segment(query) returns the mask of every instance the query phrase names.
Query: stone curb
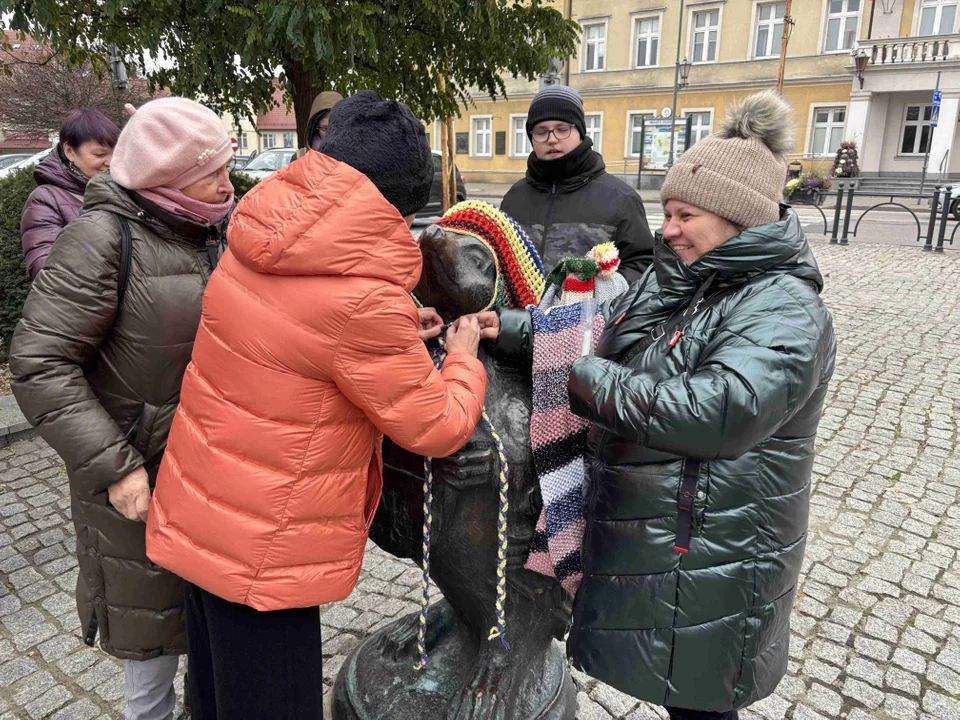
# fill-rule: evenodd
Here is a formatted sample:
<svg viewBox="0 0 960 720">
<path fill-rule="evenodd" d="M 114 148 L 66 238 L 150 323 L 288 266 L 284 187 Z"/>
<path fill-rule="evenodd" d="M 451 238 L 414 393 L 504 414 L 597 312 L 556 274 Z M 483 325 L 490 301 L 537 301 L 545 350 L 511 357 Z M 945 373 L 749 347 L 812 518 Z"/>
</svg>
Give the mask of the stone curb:
<svg viewBox="0 0 960 720">
<path fill-rule="evenodd" d="M 12 395 L 0 396 L 0 447 L 4 447 L 20 440 L 32 437 L 36 434 L 31 425 L 27 422 L 16 401 Z"/>
</svg>

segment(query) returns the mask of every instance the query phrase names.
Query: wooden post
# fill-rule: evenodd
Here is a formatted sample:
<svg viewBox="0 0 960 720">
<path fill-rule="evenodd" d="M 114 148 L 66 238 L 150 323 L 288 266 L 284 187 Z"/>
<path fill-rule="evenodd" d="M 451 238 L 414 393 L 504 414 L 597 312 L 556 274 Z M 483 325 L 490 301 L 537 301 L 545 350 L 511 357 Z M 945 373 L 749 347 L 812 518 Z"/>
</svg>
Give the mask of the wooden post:
<svg viewBox="0 0 960 720">
<path fill-rule="evenodd" d="M 441 119 L 440 124 L 441 169 L 442 181 L 442 209 L 444 214 L 449 208 L 449 187 L 448 156 L 449 143 L 447 123 Z M 441 73 L 439 76 L 439 84 L 441 92 L 445 92 L 446 86 L 445 76 Z"/>
<path fill-rule="evenodd" d="M 449 192 L 448 199 L 451 206 L 457 204 L 456 167 L 455 163 L 456 147 L 453 119 L 449 116 L 445 122 L 447 132 L 449 153 L 447 175 L 448 181 L 447 183 Z"/>
<path fill-rule="evenodd" d="M 791 32 L 791 28 L 793 21 L 791 14 L 791 10 L 792 0 L 786 0 L 779 64 L 777 87 L 777 93 L 782 95 L 787 48 Z"/>
</svg>

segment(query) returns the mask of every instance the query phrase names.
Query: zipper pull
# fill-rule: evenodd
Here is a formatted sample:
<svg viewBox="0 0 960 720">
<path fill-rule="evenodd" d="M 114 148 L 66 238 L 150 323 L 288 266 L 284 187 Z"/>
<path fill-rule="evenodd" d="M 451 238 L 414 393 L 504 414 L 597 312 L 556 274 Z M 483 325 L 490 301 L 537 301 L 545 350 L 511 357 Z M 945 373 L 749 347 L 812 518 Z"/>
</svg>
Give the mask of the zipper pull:
<svg viewBox="0 0 960 720">
<path fill-rule="evenodd" d="M 672 348 L 676 346 L 682 336 L 682 330 L 676 330 L 669 342 L 669 347 Z"/>
</svg>

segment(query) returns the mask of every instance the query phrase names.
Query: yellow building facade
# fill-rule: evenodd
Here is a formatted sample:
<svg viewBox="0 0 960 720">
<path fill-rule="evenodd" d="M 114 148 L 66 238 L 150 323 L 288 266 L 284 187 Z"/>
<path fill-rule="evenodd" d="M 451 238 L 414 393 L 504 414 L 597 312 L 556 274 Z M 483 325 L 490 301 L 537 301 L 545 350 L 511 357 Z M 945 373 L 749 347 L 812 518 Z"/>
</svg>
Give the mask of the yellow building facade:
<svg viewBox="0 0 960 720">
<path fill-rule="evenodd" d="M 578 89 L 583 97 L 588 131 L 610 172 L 635 179 L 643 152 L 640 116 L 663 118 L 671 113 L 679 29 L 680 57 L 692 61 L 687 86 L 678 91 L 676 117 L 691 117 L 692 144 L 720 127 L 730 106 L 745 95 L 776 86 L 785 4 L 784 0 L 695 0 L 686 3 L 681 17 L 679 0 L 562 0 L 554 5 L 582 27 L 578 54 L 565 61 L 557 79 Z M 791 14 L 795 22 L 788 48 L 783 95 L 794 107 L 795 151 L 790 160 L 800 160 L 806 173 L 827 171 L 840 141 L 846 137 L 854 65 L 851 55 L 869 26 L 872 0 L 793 0 Z M 523 176 L 530 147 L 523 130 L 527 109 L 540 83 L 506 79 L 507 98 L 495 101 L 475 94 L 475 105 L 462 107 L 454 129 L 458 135 L 457 164 L 468 182 L 511 182 Z M 644 169 L 643 174 L 651 180 L 664 171 Z M 427 127 L 435 146 L 439 126 Z"/>
</svg>

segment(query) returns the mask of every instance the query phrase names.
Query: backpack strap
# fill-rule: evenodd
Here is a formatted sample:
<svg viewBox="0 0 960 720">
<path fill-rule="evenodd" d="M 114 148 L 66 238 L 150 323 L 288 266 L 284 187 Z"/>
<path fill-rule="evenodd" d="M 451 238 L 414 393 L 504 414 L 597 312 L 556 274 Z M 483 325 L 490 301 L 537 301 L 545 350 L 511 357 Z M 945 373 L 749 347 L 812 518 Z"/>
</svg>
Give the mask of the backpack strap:
<svg viewBox="0 0 960 720">
<path fill-rule="evenodd" d="M 119 225 L 121 241 L 120 257 L 117 292 L 117 306 L 119 310 L 122 306 L 128 282 L 132 264 L 132 237 L 130 228 L 127 219 L 119 214 L 115 214 Z"/>
</svg>

